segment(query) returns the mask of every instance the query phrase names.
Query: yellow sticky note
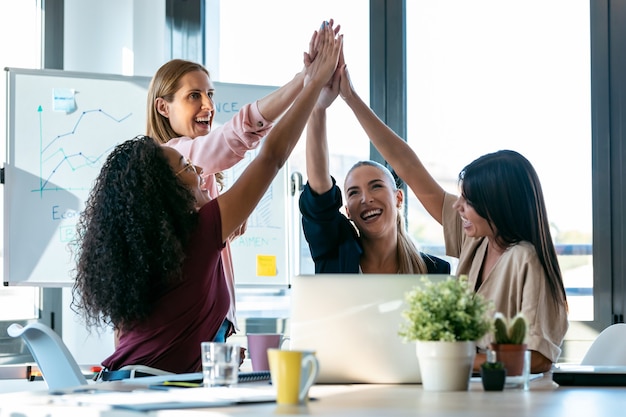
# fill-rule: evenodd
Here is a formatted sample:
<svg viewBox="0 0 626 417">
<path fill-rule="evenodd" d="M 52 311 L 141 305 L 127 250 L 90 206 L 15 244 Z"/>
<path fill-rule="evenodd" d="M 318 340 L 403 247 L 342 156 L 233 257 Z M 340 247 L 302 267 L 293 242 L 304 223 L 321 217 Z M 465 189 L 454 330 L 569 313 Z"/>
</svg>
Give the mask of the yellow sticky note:
<svg viewBox="0 0 626 417">
<path fill-rule="evenodd" d="M 257 255 L 257 276 L 277 276 L 276 261 L 276 256 L 268 255 Z"/>
</svg>

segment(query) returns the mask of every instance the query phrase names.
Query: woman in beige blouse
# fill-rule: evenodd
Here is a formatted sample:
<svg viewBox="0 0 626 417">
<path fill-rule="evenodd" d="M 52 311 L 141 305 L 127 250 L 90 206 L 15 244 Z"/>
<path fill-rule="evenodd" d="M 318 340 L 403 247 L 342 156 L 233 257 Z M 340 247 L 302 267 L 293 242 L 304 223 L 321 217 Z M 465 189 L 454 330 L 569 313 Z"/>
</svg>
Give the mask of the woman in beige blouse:
<svg viewBox="0 0 626 417">
<path fill-rule="evenodd" d="M 535 373 L 548 371 L 561 353 L 561 345 L 568 327 L 566 295 L 554 245 L 551 236 L 541 186 L 536 173 L 529 161 L 517 152 L 504 150 L 482 156 L 465 167 L 459 175 L 460 197 L 448 194 L 433 178 L 407 143 L 386 126 L 357 94 L 351 84 L 345 64 L 341 69 L 340 94 L 355 115 L 371 141 L 396 172 L 407 184 L 433 218 L 443 225 L 447 255 L 459 258 L 456 275 L 466 274 L 477 292 L 494 301 L 494 310 L 511 317 L 522 311 L 530 325 L 526 342 L 531 353 L 531 372 Z M 475 364 L 475 369 L 485 360 L 485 354 L 478 354 Z M 482 340 L 479 345 L 485 348 L 490 340 Z"/>
</svg>

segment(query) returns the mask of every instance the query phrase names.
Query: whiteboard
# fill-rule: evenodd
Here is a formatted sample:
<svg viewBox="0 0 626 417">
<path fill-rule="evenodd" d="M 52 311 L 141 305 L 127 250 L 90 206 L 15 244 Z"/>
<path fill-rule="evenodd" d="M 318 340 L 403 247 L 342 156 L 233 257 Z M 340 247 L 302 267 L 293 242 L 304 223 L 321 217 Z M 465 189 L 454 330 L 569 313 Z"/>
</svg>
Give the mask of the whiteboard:
<svg viewBox="0 0 626 417">
<path fill-rule="evenodd" d="M 5 285 L 72 286 L 74 265 L 70 244 L 75 236 L 76 224 L 94 180 L 108 154 L 116 145 L 137 135 L 145 133 L 146 117 L 146 98 L 150 77 L 135 77 L 50 70 L 35 70 L 6 68 L 7 92 L 6 120 L 7 132 L 3 193 L 4 207 L 4 226 L 2 279 Z M 264 237 L 267 247 L 255 247 L 255 254 L 277 254 L 278 274 L 258 282 L 272 284 L 286 279 L 286 241 L 278 237 L 283 231 L 286 235 L 287 224 L 274 221 L 256 221 L 247 229 L 251 236 Z M 216 125 L 230 118 L 241 104 L 253 101 L 271 91 L 273 87 L 215 83 L 216 90 Z M 283 172 L 275 181 L 262 207 L 272 213 L 283 210 L 285 199 L 281 194 L 286 187 L 287 176 Z M 234 263 L 236 276 L 247 277 L 250 245 L 233 245 L 236 258 Z M 266 228 L 276 237 L 268 238 L 265 234 Z"/>
<path fill-rule="evenodd" d="M 288 162 L 280 171 L 248 219 L 245 233 L 230 242 L 236 286 L 273 286 L 282 287 L 288 285 L 290 276 L 289 267 L 290 252 L 289 247 L 289 232 L 292 221 L 288 211 L 290 190 L 289 191 Z M 215 83 L 216 93 L 214 97 L 217 112 L 213 123 L 217 127 L 230 119 L 242 106 L 268 94 L 278 87 L 235 84 L 230 85 Z M 256 150 L 247 152 L 243 160 L 230 169 L 224 172 L 226 188 L 236 179 L 263 146 L 263 142 Z"/>
</svg>

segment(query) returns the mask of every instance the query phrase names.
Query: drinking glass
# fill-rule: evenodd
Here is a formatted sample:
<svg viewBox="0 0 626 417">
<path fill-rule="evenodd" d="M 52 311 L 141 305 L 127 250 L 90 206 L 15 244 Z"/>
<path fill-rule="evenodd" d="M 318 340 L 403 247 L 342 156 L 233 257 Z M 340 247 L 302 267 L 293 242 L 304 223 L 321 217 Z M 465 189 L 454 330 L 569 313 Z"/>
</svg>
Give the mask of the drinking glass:
<svg viewBox="0 0 626 417">
<path fill-rule="evenodd" d="M 202 342 L 201 345 L 203 374 L 203 384 L 205 387 L 220 386 L 229 386 L 237 384 L 240 361 L 240 348 L 239 344 L 210 342 Z"/>
</svg>

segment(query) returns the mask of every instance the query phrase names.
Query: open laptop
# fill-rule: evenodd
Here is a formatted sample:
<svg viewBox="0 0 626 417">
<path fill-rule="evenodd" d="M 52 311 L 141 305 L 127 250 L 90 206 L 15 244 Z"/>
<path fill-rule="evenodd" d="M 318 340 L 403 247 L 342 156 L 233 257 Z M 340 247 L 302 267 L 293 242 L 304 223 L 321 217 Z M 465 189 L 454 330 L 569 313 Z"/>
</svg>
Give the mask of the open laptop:
<svg viewBox="0 0 626 417">
<path fill-rule="evenodd" d="M 290 349 L 315 350 L 321 369 L 316 383 L 422 383 L 414 343 L 404 342 L 398 333 L 403 322 L 402 311 L 406 308 L 405 293 L 422 284 L 422 276 L 432 280 L 445 280 L 450 275 L 348 274 L 320 274 L 316 275 L 300 275 L 291 279 Z"/>
<path fill-rule="evenodd" d="M 571 364 L 555 364 L 552 371 L 552 375 L 553 381 L 563 386 L 626 386 L 626 366 L 595 366 Z"/>
</svg>

